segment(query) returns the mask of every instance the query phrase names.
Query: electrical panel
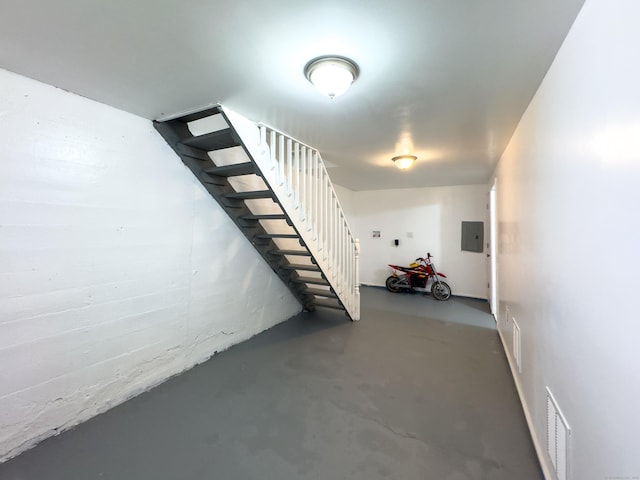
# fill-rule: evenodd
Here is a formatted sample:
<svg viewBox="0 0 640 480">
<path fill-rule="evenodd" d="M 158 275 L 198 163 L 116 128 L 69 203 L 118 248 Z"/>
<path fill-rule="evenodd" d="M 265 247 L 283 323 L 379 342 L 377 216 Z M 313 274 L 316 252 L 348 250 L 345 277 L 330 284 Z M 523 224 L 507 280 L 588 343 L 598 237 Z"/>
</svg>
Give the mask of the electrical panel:
<svg viewBox="0 0 640 480">
<path fill-rule="evenodd" d="M 462 221 L 461 250 L 464 251 L 477 252 L 482 253 L 484 250 L 484 222 Z"/>
</svg>

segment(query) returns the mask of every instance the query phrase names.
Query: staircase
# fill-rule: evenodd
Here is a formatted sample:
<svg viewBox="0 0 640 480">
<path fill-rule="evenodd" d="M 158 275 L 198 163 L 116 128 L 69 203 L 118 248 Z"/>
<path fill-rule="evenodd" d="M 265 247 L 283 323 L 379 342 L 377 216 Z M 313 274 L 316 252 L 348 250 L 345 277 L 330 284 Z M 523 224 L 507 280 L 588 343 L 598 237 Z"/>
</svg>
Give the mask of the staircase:
<svg viewBox="0 0 640 480">
<path fill-rule="evenodd" d="M 307 311 L 313 311 L 317 307 L 344 310 L 351 320 L 360 320 L 359 269 L 359 242 L 353 237 L 320 155 L 317 151 L 266 125 L 258 125 L 220 105 L 214 105 L 202 110 L 154 122 L 154 126 L 207 190 L 215 199 Z"/>
</svg>

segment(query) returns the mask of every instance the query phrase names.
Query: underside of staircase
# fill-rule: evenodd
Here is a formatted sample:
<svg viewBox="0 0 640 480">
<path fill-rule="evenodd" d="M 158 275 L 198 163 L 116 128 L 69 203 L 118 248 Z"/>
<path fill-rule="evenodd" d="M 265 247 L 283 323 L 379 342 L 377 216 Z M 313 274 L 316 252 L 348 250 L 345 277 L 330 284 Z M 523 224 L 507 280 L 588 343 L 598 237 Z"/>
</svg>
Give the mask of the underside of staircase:
<svg viewBox="0 0 640 480">
<path fill-rule="evenodd" d="M 297 225 L 296 216 L 287 212 L 277 194 L 244 141 L 241 133 L 236 130 L 223 107 L 215 105 L 194 113 L 190 113 L 168 120 L 154 122 L 154 126 L 190 170 L 233 221 L 244 235 L 307 311 L 312 311 L 319 307 L 343 310 L 354 321 L 356 316 L 345 307 L 345 303 L 332 284 L 330 274 L 324 271 L 317 256 L 321 256 L 307 245 L 300 230 L 305 227 Z"/>
</svg>

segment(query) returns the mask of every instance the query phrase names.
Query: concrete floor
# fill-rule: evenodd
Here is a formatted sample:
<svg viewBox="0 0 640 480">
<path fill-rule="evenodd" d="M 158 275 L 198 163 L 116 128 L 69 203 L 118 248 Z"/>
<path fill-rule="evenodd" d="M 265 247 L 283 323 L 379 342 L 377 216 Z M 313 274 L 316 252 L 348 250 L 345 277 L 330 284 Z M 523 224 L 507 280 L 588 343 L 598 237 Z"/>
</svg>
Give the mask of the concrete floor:
<svg viewBox="0 0 640 480">
<path fill-rule="evenodd" d="M 362 320 L 352 325 L 342 313 L 329 311 L 302 314 L 129 401 L 0 465 L 0 480 L 119 480 L 288 479 L 517 480 L 542 479 L 539 467 L 494 323 L 485 302 L 456 298 L 442 303 L 421 295 L 393 294 L 379 288 L 362 288 Z"/>
</svg>

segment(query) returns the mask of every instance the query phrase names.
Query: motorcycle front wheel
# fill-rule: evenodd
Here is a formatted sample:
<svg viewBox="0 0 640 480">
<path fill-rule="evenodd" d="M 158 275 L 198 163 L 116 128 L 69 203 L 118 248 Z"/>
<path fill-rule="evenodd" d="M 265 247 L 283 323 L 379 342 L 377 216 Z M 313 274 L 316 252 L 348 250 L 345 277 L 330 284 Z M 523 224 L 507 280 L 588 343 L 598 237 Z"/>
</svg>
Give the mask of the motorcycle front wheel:
<svg viewBox="0 0 640 480">
<path fill-rule="evenodd" d="M 431 288 L 431 292 L 434 298 L 440 301 L 445 301 L 449 299 L 451 295 L 451 287 L 445 282 L 441 281 L 439 282 L 434 282 Z"/>
<path fill-rule="evenodd" d="M 402 291 L 402 287 L 398 286 L 398 284 L 400 281 L 399 277 L 395 276 L 389 276 L 386 280 L 386 289 L 393 293 L 398 293 Z"/>
</svg>

